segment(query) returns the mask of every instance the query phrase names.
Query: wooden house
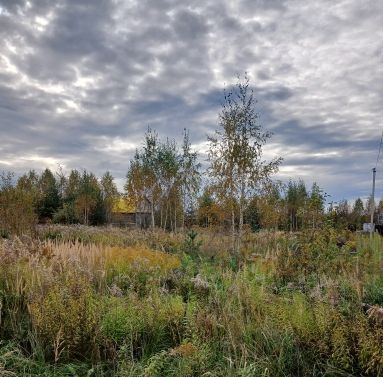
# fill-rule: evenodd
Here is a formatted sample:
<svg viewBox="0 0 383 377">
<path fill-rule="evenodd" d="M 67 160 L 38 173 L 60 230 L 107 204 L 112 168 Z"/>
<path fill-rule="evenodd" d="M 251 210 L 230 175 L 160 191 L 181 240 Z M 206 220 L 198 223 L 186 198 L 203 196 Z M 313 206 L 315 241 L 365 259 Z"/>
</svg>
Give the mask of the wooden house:
<svg viewBox="0 0 383 377">
<path fill-rule="evenodd" d="M 137 206 L 131 201 L 125 197 L 121 197 L 114 203 L 112 212 L 111 225 L 118 226 L 137 226 L 143 228 L 148 228 L 151 224 L 151 205 L 150 201 L 146 198 Z"/>
</svg>

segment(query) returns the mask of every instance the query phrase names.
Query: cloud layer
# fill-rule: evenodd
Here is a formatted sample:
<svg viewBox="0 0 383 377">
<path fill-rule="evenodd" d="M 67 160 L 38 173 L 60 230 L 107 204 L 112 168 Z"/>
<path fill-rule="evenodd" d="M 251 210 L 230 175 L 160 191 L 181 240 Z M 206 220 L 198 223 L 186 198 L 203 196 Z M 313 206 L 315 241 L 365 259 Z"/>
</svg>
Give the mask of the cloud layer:
<svg viewBox="0 0 383 377">
<path fill-rule="evenodd" d="M 122 183 L 133 152 L 140 144 L 148 124 L 161 135 L 181 139 L 183 127 L 190 129 L 193 143 L 202 151 L 206 136 L 216 128 L 223 87 L 231 84 L 239 73 L 248 72 L 255 90 L 261 123 L 275 133 L 266 150 L 266 156 L 282 155 L 285 160 L 278 177 L 284 179 L 301 177 L 308 182 L 316 181 L 337 200 L 343 198 L 365 197 L 370 193 L 371 169 L 375 164 L 383 118 L 383 2 L 372 0 L 313 1 L 297 0 L 181 1 L 171 0 L 56 0 L 0 0 L 0 170 L 12 170 L 18 173 L 29 169 L 56 168 L 59 163 L 66 169 L 85 168 L 100 174 L 109 169 Z M 383 195 L 380 171 L 383 165 L 378 162 L 378 195 Z"/>
</svg>

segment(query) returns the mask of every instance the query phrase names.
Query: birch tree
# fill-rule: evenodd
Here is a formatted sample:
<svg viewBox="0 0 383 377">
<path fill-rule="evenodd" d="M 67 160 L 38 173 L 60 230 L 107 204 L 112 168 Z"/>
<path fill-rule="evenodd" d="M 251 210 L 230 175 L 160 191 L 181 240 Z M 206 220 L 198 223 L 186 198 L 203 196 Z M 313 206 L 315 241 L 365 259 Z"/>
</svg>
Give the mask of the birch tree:
<svg viewBox="0 0 383 377">
<path fill-rule="evenodd" d="M 118 198 L 119 194 L 118 193 L 117 187 L 114 181 L 114 178 L 108 170 L 102 177 L 100 182 L 102 195 L 103 203 L 105 214 L 105 219 L 107 223 L 111 222 L 112 215 L 113 205 Z"/>
<path fill-rule="evenodd" d="M 238 256 L 243 230 L 243 224 L 244 212 L 247 202 L 254 192 L 260 188 L 262 181 L 267 180 L 271 174 L 277 171 L 282 158 L 276 158 L 268 162 L 263 159 L 263 147 L 271 136 L 270 132 L 265 130 L 259 123 L 258 115 L 255 108 L 256 100 L 247 75 L 243 79 L 239 78 L 233 89 L 224 92 L 224 101 L 219 117 L 219 128 L 214 135 L 208 138 L 209 146 L 209 156 L 210 164 L 209 173 L 214 182 L 214 186 L 218 194 L 229 199 L 231 207 L 232 239 L 232 250 Z M 239 218 L 238 232 L 236 232 L 235 217 Z"/>
<path fill-rule="evenodd" d="M 300 179 L 301 180 L 296 181 L 290 180 L 287 185 L 286 198 L 287 207 L 290 227 L 290 231 L 297 231 L 299 228 L 304 226 L 304 219 L 305 215 L 308 196 L 307 190 L 304 181 Z M 299 218 L 301 220 L 299 223 Z"/>
<path fill-rule="evenodd" d="M 177 207 L 179 196 L 178 184 L 179 172 L 179 156 L 176 144 L 174 140 L 167 139 L 165 143 L 159 143 L 157 158 L 157 176 L 161 195 L 160 210 L 161 214 L 160 219 L 160 224 L 164 229 L 164 230 L 168 228 L 168 220 L 170 223 L 170 229 L 176 230 L 177 225 Z"/>
<path fill-rule="evenodd" d="M 154 229 L 155 225 L 155 207 L 160 195 L 160 191 L 158 175 L 158 135 L 149 128 L 145 135 L 145 140 L 143 148 L 141 151 L 137 150 L 134 157 L 130 162 L 130 167 L 127 176 L 127 180 L 125 185 L 125 189 L 128 195 L 134 202 L 137 208 L 146 199 L 150 201 L 151 215 L 151 228 Z"/>
<path fill-rule="evenodd" d="M 184 135 L 182 147 L 182 154 L 180 160 L 180 185 L 181 189 L 183 213 L 182 226 L 184 229 L 185 225 L 185 216 L 193 212 L 195 203 L 201 182 L 201 176 L 200 171 L 201 165 L 198 161 L 198 157 L 196 152 L 192 152 L 188 130 L 184 129 Z"/>
<path fill-rule="evenodd" d="M 93 209 L 95 209 L 100 192 L 98 181 L 95 175 L 84 170 L 80 180 L 80 184 L 78 192 L 75 203 L 77 208 L 82 215 L 82 220 L 85 225 L 89 225 L 90 216 Z"/>
</svg>

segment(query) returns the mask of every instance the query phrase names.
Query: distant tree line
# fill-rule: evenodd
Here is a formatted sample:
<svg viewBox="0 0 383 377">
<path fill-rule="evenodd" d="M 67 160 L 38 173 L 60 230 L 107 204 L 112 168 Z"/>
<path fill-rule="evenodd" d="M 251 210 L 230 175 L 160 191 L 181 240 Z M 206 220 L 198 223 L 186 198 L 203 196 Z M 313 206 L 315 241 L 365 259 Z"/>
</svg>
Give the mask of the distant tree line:
<svg viewBox="0 0 383 377">
<path fill-rule="evenodd" d="M 369 223 L 371 214 L 371 205 L 372 203 L 371 198 L 368 198 L 365 205 L 361 198 L 357 198 L 352 205 L 348 201 L 344 199 L 336 203 L 330 203 L 327 213 L 328 218 L 334 226 L 341 229 L 343 228 L 347 228 L 351 230 L 358 230 L 362 229 L 363 223 Z M 378 204 L 374 204 L 375 213 L 375 217 L 374 221 L 377 222 L 377 214 L 383 213 L 383 199 L 381 199 Z"/>
<path fill-rule="evenodd" d="M 326 224 L 335 228 L 355 230 L 361 230 L 363 223 L 370 221 L 370 200 L 365 205 L 359 197 L 352 205 L 346 200 L 342 200 L 338 203 L 333 203 L 326 207 L 326 199 L 328 195 L 314 182 L 309 190 L 304 181 L 300 180 L 291 180 L 285 184 L 281 182 L 272 182 L 259 193 L 251 198 L 244 211 L 244 221 L 253 232 L 263 229 L 289 231 L 300 231 L 306 229 L 315 229 Z M 206 187 L 203 193 L 199 198 L 198 203 L 197 221 L 199 225 L 205 227 L 228 224 L 230 215 L 224 202 L 220 201 L 210 188 Z M 378 212 L 383 212 L 383 198 L 376 207 Z"/>
<path fill-rule="evenodd" d="M 46 169 L 40 174 L 32 170 L 16 179 L 12 173 L 1 173 L 0 178 L 0 234 L 19 233 L 31 230 L 36 223 L 50 223 L 100 225 L 111 223 L 114 201 L 124 197 L 118 190 L 111 174 L 107 172 L 100 178 L 87 171 L 73 170 L 66 176 L 61 169 L 53 173 L 50 169 Z M 183 149 L 178 150 L 175 141 L 161 143 L 153 132 L 149 131 L 147 137 L 155 138 L 157 151 L 154 158 L 158 159 L 154 166 L 156 170 L 155 175 L 145 164 L 150 162 L 138 152 L 132 161 L 127 177 L 125 196 L 137 203 L 146 196 L 152 204 L 153 226 L 175 231 L 182 228 L 197 225 L 204 227 L 226 227 L 231 230 L 233 223 L 232 213 L 233 203 L 217 191 L 214 184 L 205 184 L 202 189 L 202 176 L 196 154 L 191 152 L 186 132 Z M 326 222 L 337 228 L 356 230 L 361 229 L 364 222 L 369 222 L 370 210 L 370 200 L 365 203 L 359 198 L 351 205 L 345 200 L 325 206 L 327 195 L 315 182 L 309 190 L 303 180 L 291 180 L 286 184 L 271 181 L 264 185 L 260 191 L 249 197 L 243 209 L 243 225 L 254 232 L 261 229 L 291 231 L 320 227 Z M 237 214 L 234 214 L 234 227 L 238 227 L 240 220 Z M 379 212 L 383 212 L 383 199 L 376 207 Z"/>
<path fill-rule="evenodd" d="M 143 201 L 150 203 L 150 227 L 173 231 L 194 225 L 206 227 L 220 226 L 225 227 L 231 232 L 233 253 L 239 251 L 243 233 L 246 228 L 256 231 L 260 229 L 295 231 L 322 226 L 324 222 L 343 228 L 360 229 L 363 222 L 368 221 L 369 203 L 365 207 L 361 199 L 357 199 L 352 207 L 345 201 L 325 207 L 327 196 L 315 182 L 309 190 L 302 180 L 291 180 L 285 184 L 273 181 L 272 176 L 278 169 L 283 159 L 277 157 L 269 162 L 263 158 L 263 147 L 272 135 L 259 124 L 256 108 L 256 102 L 246 74 L 232 89 L 224 91 L 224 99 L 219 117 L 218 130 L 208 138 L 208 169 L 202 174 L 197 152 L 192 150 L 188 130 L 184 130 L 182 144 L 170 138 L 162 139 L 150 127 L 146 132 L 142 146 L 137 149 L 128 166 L 124 193 L 120 194 L 111 174 L 107 172 L 100 178 L 88 171 L 72 170 L 66 175 L 60 167 L 56 173 L 47 168 L 40 174 L 32 170 L 17 179 L 10 173 L 3 173 L 0 177 L 0 231 L 4 234 L 32 229 L 36 222 L 51 222 L 69 224 L 103 225 L 111 222 L 114 203 L 124 197 L 138 209 Z M 383 201 L 379 206 L 383 210 Z"/>
<path fill-rule="evenodd" d="M 119 194 L 112 176 L 108 171 L 99 179 L 92 173 L 85 170 L 81 172 L 77 170 L 73 170 L 66 176 L 61 169 L 54 173 L 50 169 L 46 169 L 40 174 L 32 170 L 15 180 L 13 173 L 3 173 L 0 177 L 0 228 L 3 233 L 13 232 L 20 233 L 19 230 L 25 229 L 27 224 L 32 227 L 35 222 L 45 223 L 50 222 L 70 224 L 79 223 L 90 225 L 101 225 L 110 222 L 113 204 Z"/>
</svg>

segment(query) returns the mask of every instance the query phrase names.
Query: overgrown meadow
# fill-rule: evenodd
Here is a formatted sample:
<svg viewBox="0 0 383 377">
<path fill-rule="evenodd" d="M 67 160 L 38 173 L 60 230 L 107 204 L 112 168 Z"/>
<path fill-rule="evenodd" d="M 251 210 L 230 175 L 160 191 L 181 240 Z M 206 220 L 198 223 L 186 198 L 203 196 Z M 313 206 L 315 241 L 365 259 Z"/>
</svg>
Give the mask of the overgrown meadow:
<svg viewBox="0 0 383 377">
<path fill-rule="evenodd" d="M 244 233 L 240 258 L 233 258 L 228 251 L 229 237 L 219 231 L 196 228 L 183 233 L 75 226 L 41 226 L 34 237 L 16 237 L 0 240 L 0 376 L 378 376 L 383 375 L 383 316 L 380 307 L 383 303 L 382 238 L 376 234 L 371 241 L 368 236 L 326 228 L 295 233 L 274 232 Z"/>
</svg>

